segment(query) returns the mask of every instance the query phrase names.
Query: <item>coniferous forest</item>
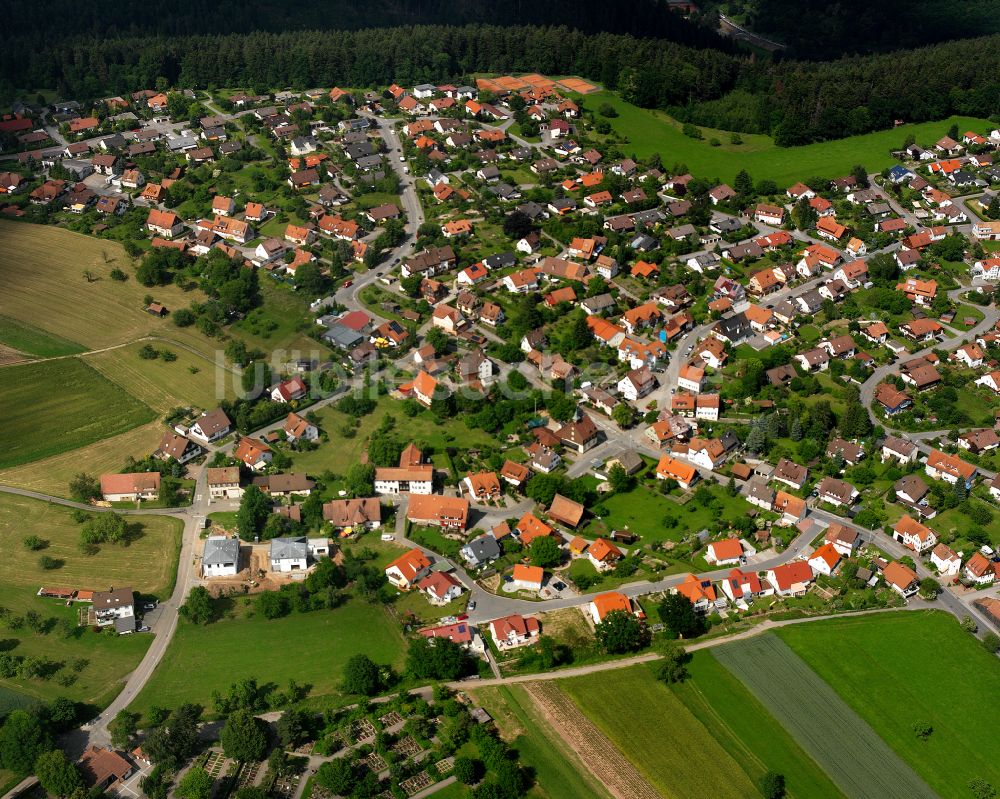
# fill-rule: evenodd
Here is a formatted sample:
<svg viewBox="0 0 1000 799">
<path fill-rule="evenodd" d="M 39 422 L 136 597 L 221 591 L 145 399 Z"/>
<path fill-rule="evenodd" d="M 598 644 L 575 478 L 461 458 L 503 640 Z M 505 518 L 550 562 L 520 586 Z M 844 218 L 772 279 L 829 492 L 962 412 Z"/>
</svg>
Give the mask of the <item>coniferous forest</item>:
<svg viewBox="0 0 1000 799">
<path fill-rule="evenodd" d="M 191 87 L 243 86 L 255 88 L 331 86 L 359 87 L 466 79 L 478 72 L 535 72 L 579 75 L 616 90 L 638 106 L 663 109 L 682 120 L 722 129 L 773 134 L 780 145 L 794 145 L 891 127 L 895 120 L 924 121 L 959 114 L 992 117 L 1000 110 L 1000 36 L 960 40 L 914 50 L 813 62 L 746 52 L 670 12 L 657 12 L 657 3 L 637 4 L 633 15 L 622 12 L 612 27 L 633 32 L 591 32 L 550 25 L 429 25 L 352 29 L 384 6 L 376 3 L 368 15 L 356 4 L 340 28 L 242 32 L 255 24 L 276 27 L 282 20 L 268 7 L 206 6 L 202 14 L 189 14 L 184 0 L 154 7 L 127 2 L 105 12 L 86 4 L 66 5 L 64 16 L 50 13 L 50 30 L 30 12 L 20 17 L 0 51 L 0 99 L 9 100 L 26 90 L 51 88 L 66 96 L 88 98 L 160 85 Z M 477 3 L 386 4 L 385 21 L 401 17 L 465 19 L 476 4 Z M 315 18 L 326 21 L 340 5 L 303 2 L 290 4 L 288 24 L 309 22 L 308 8 L 317 7 Z M 552 10 L 530 10 L 527 3 L 497 3 L 497 15 L 543 21 Z M 235 33 L 189 34 L 192 18 L 204 20 L 203 29 L 217 29 L 227 13 Z M 102 34 L 94 29 L 103 15 L 121 21 Z M 608 14 L 593 2 L 595 19 Z M 589 18 L 578 9 L 573 19 Z M 27 0 L 12 0 L 28 9 Z M 448 16 L 445 7 L 461 10 Z"/>
</svg>

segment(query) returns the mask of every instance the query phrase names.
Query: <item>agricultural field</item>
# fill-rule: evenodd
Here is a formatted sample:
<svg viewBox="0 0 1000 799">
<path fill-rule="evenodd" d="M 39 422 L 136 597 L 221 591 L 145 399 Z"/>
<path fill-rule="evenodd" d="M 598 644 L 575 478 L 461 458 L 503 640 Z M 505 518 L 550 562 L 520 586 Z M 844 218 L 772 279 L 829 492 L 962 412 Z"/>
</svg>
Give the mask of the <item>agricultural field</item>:
<svg viewBox="0 0 1000 799">
<path fill-rule="evenodd" d="M 471 692 L 475 702 L 488 710 L 496 722 L 504 738 L 517 750 L 519 761 L 534 772 L 535 784 L 528 795 L 532 799 L 607 799 L 609 793 L 573 750 L 569 748 L 538 710 L 524 688 L 516 685 L 485 688 Z"/>
<path fill-rule="evenodd" d="M 743 768 L 749 774 L 756 779 L 769 770 L 784 774 L 789 796 L 813 799 L 839 799 L 844 795 L 818 765 L 742 683 L 723 667 L 709 650 L 694 653 L 688 667 L 689 677 L 686 681 L 670 686 L 672 690 Z"/>
<path fill-rule="evenodd" d="M 192 345 L 208 354 L 214 346 L 192 328 L 179 329 L 167 319 L 157 318 L 145 312 L 143 299 L 148 293 L 172 310 L 205 298 L 200 291 L 187 292 L 173 285 L 147 289 L 132 277 L 132 261 L 117 242 L 98 239 L 59 228 L 0 220 L 0 237 L 5 243 L 5 257 L 0 264 L 4 288 L 4 316 L 37 328 L 61 340 L 75 343 L 87 349 L 96 349 L 130 342 L 147 335 L 160 335 Z M 110 280 L 110 272 L 117 267 L 131 276 L 126 282 Z M 84 277 L 84 271 L 90 271 L 91 281 Z"/>
<path fill-rule="evenodd" d="M 220 400 L 235 395 L 234 380 L 228 371 L 220 371 L 217 364 L 205 357 L 171 345 L 153 342 L 155 350 L 172 352 L 177 359 L 169 362 L 161 357 L 154 359 L 143 359 L 138 355 L 143 344 L 135 343 L 123 348 L 84 356 L 84 361 L 160 414 L 165 414 L 175 407 L 182 406 L 209 410 L 218 406 Z"/>
<path fill-rule="evenodd" d="M 779 638 L 771 633 L 719 646 L 713 653 L 723 666 L 739 679 L 831 777 L 847 796 L 856 799 L 877 796 L 887 799 L 932 799 L 936 794 L 837 693 Z M 863 691 L 870 697 L 873 688 L 865 683 Z M 833 660 L 832 651 L 826 651 L 824 657 Z"/>
<path fill-rule="evenodd" d="M 155 415 L 149 407 L 78 359 L 69 358 L 5 367 L 4 372 L 5 389 L 0 400 L 0 418 L 4 419 L 6 444 L 0 455 L 0 468 L 15 466 L 62 453 L 120 434 L 151 421 Z"/>
<path fill-rule="evenodd" d="M 674 163 L 682 161 L 693 174 L 709 179 L 716 177 L 730 184 L 741 169 L 746 169 L 755 180 L 772 179 L 782 188 L 811 176 L 832 178 L 848 174 L 854 164 L 862 163 L 871 171 L 878 171 L 897 162 L 888 153 L 900 147 L 908 135 L 914 135 L 918 143 L 932 143 L 941 137 L 953 123 L 963 130 L 989 130 L 994 126 L 987 120 L 971 117 L 952 117 L 936 122 L 904 125 L 894 129 L 797 147 L 778 148 L 769 135 L 739 134 L 743 144 L 732 144 L 729 132 L 702 128 L 704 139 L 694 139 L 683 134 L 681 123 L 660 111 L 642 109 L 627 102 L 613 92 L 602 91 L 583 98 L 586 108 L 594 110 L 606 103 L 617 111 L 618 116 L 608 120 L 616 133 L 627 138 L 628 143 L 622 145 L 622 151 L 644 158 L 655 152 L 660 153 L 668 169 Z M 717 148 L 710 145 L 712 137 L 722 142 Z"/>
<path fill-rule="evenodd" d="M 676 695 L 654 679 L 648 666 L 637 666 L 617 671 L 612 675 L 598 673 L 559 681 L 558 688 L 612 743 L 659 794 L 666 796 L 752 797 L 758 795 L 750 778 L 740 765 Z"/>
<path fill-rule="evenodd" d="M 78 548 L 80 527 L 73 519 L 71 510 L 40 501 L 6 494 L 0 496 L 0 535 L 5 545 L 5 556 L 0 566 L 0 604 L 18 616 L 34 610 L 44 618 L 77 620 L 77 610 L 58 601 L 36 597 L 39 586 L 46 585 L 96 590 L 128 586 L 139 592 L 165 598 L 173 589 L 182 528 L 180 521 L 160 516 L 129 516 L 129 521 L 137 525 L 135 537 L 128 545 L 103 545 L 95 555 L 83 555 Z M 97 706 L 105 705 L 118 692 L 121 682 L 140 660 L 151 640 L 148 635 L 107 636 L 83 630 L 78 637 L 66 637 L 59 627 L 41 635 L 26 627 L 4 631 L 2 635 L 12 654 L 41 658 L 61 665 L 49 679 L 0 680 L 0 707 L 9 700 L 8 695 L 47 700 L 61 695 Z M 23 538 L 33 535 L 45 542 L 43 548 L 33 552 L 22 544 Z M 54 559 L 57 567 L 47 571 L 39 565 L 42 555 Z M 76 678 L 64 685 L 68 671 Z"/>
<path fill-rule="evenodd" d="M 152 453 L 158 446 L 165 429 L 161 421 L 154 421 L 135 428 L 127 432 L 97 441 L 80 448 L 12 468 L 0 471 L 0 483 L 69 499 L 68 483 L 77 473 L 84 472 L 95 476 L 105 472 L 116 472 L 121 470 L 127 457 L 142 458 Z"/>
<path fill-rule="evenodd" d="M 898 613 L 839 619 L 783 628 L 776 634 L 825 681 L 942 797 L 968 797 L 968 781 L 980 777 L 995 786 L 1000 785 L 1000 767 L 992 755 L 1000 744 L 1000 735 L 989 698 L 1000 693 L 1000 665 L 949 615 L 942 612 Z M 912 730 L 915 722 L 929 722 L 934 732 L 923 741 Z"/>
<path fill-rule="evenodd" d="M 399 668 L 403 662 L 404 642 L 397 626 L 383 607 L 353 599 L 335 610 L 293 614 L 280 619 L 270 620 L 255 614 L 249 601 L 238 598 L 225 618 L 202 627 L 181 620 L 168 650 L 132 706 L 133 711 L 146 712 L 151 706 L 174 707 L 185 702 L 195 702 L 212 709 L 212 690 L 224 691 L 237 680 L 254 676 L 262 684 L 271 682 L 283 689 L 290 679 L 311 686 L 310 698 L 329 697 L 338 702 L 342 667 L 352 654 L 365 653 L 375 661 Z"/>
<path fill-rule="evenodd" d="M 28 356 L 41 357 L 55 357 L 75 354 L 85 351 L 85 347 L 42 330 L 26 322 L 0 314 L 0 344 L 15 350 Z"/>
</svg>

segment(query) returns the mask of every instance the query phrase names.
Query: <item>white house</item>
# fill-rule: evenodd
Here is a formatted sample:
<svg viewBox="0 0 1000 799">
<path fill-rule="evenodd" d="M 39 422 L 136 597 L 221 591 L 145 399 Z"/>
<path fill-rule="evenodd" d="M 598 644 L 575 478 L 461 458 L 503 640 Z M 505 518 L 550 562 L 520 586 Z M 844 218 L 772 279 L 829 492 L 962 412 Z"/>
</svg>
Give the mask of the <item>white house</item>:
<svg viewBox="0 0 1000 799">
<path fill-rule="evenodd" d="M 651 371 L 646 367 L 630 371 L 618 384 L 618 390 L 626 400 L 634 402 L 650 393 L 656 386 L 656 380 Z"/>
<path fill-rule="evenodd" d="M 743 548 L 739 539 L 735 538 L 730 538 L 719 541 L 712 542 L 708 546 L 704 557 L 707 563 L 719 566 L 739 563 L 744 556 Z"/>
<path fill-rule="evenodd" d="M 825 543 L 812 554 L 807 562 L 809 566 L 815 573 L 829 576 L 833 574 L 839 564 L 841 559 L 841 555 L 831 543 Z"/>
<path fill-rule="evenodd" d="M 489 625 L 490 634 L 499 649 L 509 649 L 532 643 L 537 640 L 540 634 L 540 625 L 537 619 L 515 614 L 491 621 Z"/>
<path fill-rule="evenodd" d="M 272 539 L 270 543 L 269 559 L 271 571 L 286 573 L 306 570 L 308 563 L 308 546 L 307 539 L 303 536 L 298 537 L 280 538 Z"/>
<path fill-rule="evenodd" d="M 961 569 L 961 557 L 949 547 L 943 543 L 939 543 L 934 548 L 931 553 L 930 559 L 932 564 L 941 576 L 957 576 Z"/>
<path fill-rule="evenodd" d="M 204 413 L 192 424 L 188 431 L 188 435 L 204 443 L 209 443 L 223 437 L 231 431 L 231 422 L 225 413 L 220 407 L 212 411 Z"/>
<path fill-rule="evenodd" d="M 116 590 L 93 592 L 92 605 L 98 627 L 108 627 L 113 626 L 119 634 L 126 634 L 134 632 L 136 628 L 136 621 L 134 603 L 134 591 L 130 588 L 121 588 Z"/>
<path fill-rule="evenodd" d="M 206 539 L 202 559 L 202 576 L 206 578 L 235 576 L 238 572 L 239 554 L 239 540 L 236 536 L 232 538 L 225 536 L 210 536 Z"/>
<path fill-rule="evenodd" d="M 244 493 L 240 485 L 240 476 L 239 467 L 233 466 L 231 467 L 208 468 L 206 472 L 209 491 L 211 499 L 240 499 Z"/>
</svg>

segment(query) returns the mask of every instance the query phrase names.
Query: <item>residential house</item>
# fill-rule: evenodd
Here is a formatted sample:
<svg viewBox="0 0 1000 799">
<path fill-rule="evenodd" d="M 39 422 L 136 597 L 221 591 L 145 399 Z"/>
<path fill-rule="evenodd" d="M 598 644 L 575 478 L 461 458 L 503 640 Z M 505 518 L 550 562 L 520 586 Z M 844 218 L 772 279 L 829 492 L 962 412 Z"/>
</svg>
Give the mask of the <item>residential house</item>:
<svg viewBox="0 0 1000 799">
<path fill-rule="evenodd" d="M 161 476 L 159 472 L 139 472 L 120 474 L 106 473 L 101 475 L 100 480 L 102 497 L 107 502 L 137 502 L 145 500 L 154 500 L 158 498 L 161 484 Z"/>
<path fill-rule="evenodd" d="M 928 457 L 925 466 L 925 473 L 934 479 L 940 479 L 953 485 L 961 479 L 964 483 L 967 489 L 971 489 L 977 475 L 978 471 L 976 466 L 961 459 L 956 456 L 937 450 L 933 450 Z"/>
<path fill-rule="evenodd" d="M 244 493 L 240 483 L 240 472 L 238 466 L 207 468 L 206 473 L 209 492 L 212 499 L 240 499 Z"/>
<path fill-rule="evenodd" d="M 893 538 L 919 554 L 931 549 L 937 542 L 936 534 L 929 528 L 909 516 L 904 515 L 897 522 L 893 528 Z"/>
<path fill-rule="evenodd" d="M 389 583 L 400 590 L 406 591 L 412 588 L 429 573 L 432 565 L 430 558 L 417 548 L 413 548 L 392 561 L 384 570 Z"/>
<path fill-rule="evenodd" d="M 464 532 L 467 526 L 470 506 L 468 499 L 463 498 L 424 494 L 411 494 L 407 510 L 407 519 L 414 524 L 438 527 L 450 531 Z"/>
<path fill-rule="evenodd" d="M 808 590 L 809 585 L 813 580 L 813 573 L 807 561 L 796 560 L 775 567 L 766 573 L 766 579 L 778 595 L 784 597 L 804 595 Z"/>
<path fill-rule="evenodd" d="M 209 536 L 205 541 L 201 562 L 202 576 L 206 578 L 235 576 L 239 570 L 239 563 L 240 543 L 238 537 L 218 536 Z"/>
<path fill-rule="evenodd" d="M 709 543 L 704 556 L 706 562 L 715 566 L 721 566 L 739 563 L 744 557 L 742 542 L 737 538 L 733 537 Z"/>
</svg>

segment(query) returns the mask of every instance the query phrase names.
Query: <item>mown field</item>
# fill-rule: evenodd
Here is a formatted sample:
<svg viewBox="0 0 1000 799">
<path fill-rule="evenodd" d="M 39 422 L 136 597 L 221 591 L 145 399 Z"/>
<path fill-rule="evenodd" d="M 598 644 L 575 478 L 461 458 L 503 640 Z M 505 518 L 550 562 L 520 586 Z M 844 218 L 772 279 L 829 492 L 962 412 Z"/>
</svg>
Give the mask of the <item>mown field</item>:
<svg viewBox="0 0 1000 799">
<path fill-rule="evenodd" d="M 1000 731 L 995 718 L 995 699 L 1000 693 L 1000 665 L 949 615 L 942 612 L 883 614 L 789 626 L 776 634 L 829 685 L 942 797 L 969 797 L 968 781 L 979 778 L 1000 787 L 1000 767 L 995 756 L 1000 744 Z M 928 722 L 934 732 L 924 741 L 912 732 L 915 722 Z"/>
<path fill-rule="evenodd" d="M 827 773 L 848 797 L 859 799 L 876 796 L 885 799 L 932 799 L 937 795 L 834 690 L 778 637 L 766 634 L 717 647 L 714 653 L 719 662 L 743 683 Z M 896 679 L 904 679 L 906 675 L 897 671 Z M 865 685 L 866 694 L 871 695 L 871 686 Z M 832 653 L 826 652 L 824 657 L 833 658 Z"/>
<path fill-rule="evenodd" d="M 894 129 L 792 148 L 778 148 L 768 135 L 740 134 L 743 144 L 735 145 L 730 142 L 730 132 L 702 128 L 704 139 L 696 140 L 683 134 L 681 124 L 662 112 L 643 109 L 628 103 L 615 93 L 603 91 L 587 96 L 584 100 L 587 108 L 595 110 L 606 102 L 616 109 L 618 116 L 608 120 L 615 131 L 629 140 L 621 149 L 642 158 L 659 151 L 668 170 L 676 162 L 684 163 L 695 176 L 731 182 L 740 169 L 746 169 L 755 180 L 772 178 L 781 188 L 813 176 L 832 178 L 848 174 L 857 163 L 876 171 L 896 163 L 889 154 L 891 149 L 900 149 L 907 135 L 914 135 L 918 143 L 932 143 L 945 134 L 951 125 L 957 123 L 961 130 L 989 131 L 993 125 L 987 120 L 971 117 L 953 117 L 937 122 L 904 125 Z M 714 137 L 722 143 L 714 148 L 709 142 Z"/>
<path fill-rule="evenodd" d="M 27 355 L 38 357 L 51 357 L 67 355 L 83 352 L 86 348 L 76 343 L 54 335 L 25 322 L 0 314 L 0 343 Z"/>
<path fill-rule="evenodd" d="M 0 495 L 0 537 L 5 551 L 0 564 L 0 604 L 17 617 L 33 610 L 45 618 L 76 620 L 76 607 L 66 607 L 60 601 L 36 597 L 39 587 L 45 585 L 104 591 L 111 587 L 131 587 L 137 591 L 166 598 L 172 590 L 176 572 L 182 526 L 178 520 L 157 516 L 133 516 L 128 519 L 137 525 L 136 537 L 127 545 L 103 545 L 96 555 L 83 555 L 78 548 L 80 529 L 69 509 L 36 500 L 6 494 Z M 4 688 L 20 695 L 48 701 L 59 695 L 98 705 L 106 704 L 117 692 L 125 676 L 137 665 L 152 638 L 142 635 L 116 637 L 82 631 L 79 637 L 66 638 L 58 628 L 41 635 L 25 627 L 10 630 L 9 623 L 0 635 L 11 654 L 43 658 L 61 666 L 48 680 L 0 680 L 0 703 L 4 703 Z M 46 545 L 39 551 L 29 551 L 21 542 L 28 535 L 38 536 Z M 44 555 L 53 558 L 59 566 L 51 571 L 40 568 L 39 559 Z M 60 679 L 68 670 L 76 679 L 68 685 L 61 684 Z"/>
<path fill-rule="evenodd" d="M 235 395 L 233 380 L 228 371 L 217 371 L 216 363 L 204 357 L 166 343 L 154 342 L 153 346 L 159 351 L 168 350 L 176 356 L 176 360 L 142 359 L 138 354 L 143 345 L 136 343 L 123 348 L 85 356 L 84 361 L 160 414 L 164 414 L 176 406 L 191 406 L 205 410 L 217 407 L 220 400 Z"/>
<path fill-rule="evenodd" d="M 164 335 L 190 344 L 209 354 L 215 346 L 192 328 L 179 329 L 167 319 L 156 318 L 145 312 L 144 296 L 149 294 L 172 310 L 205 299 L 201 291 L 186 292 L 172 285 L 149 289 L 134 280 L 132 262 L 117 242 L 98 239 L 59 228 L 0 220 L 0 238 L 5 244 L 4 258 L 0 260 L 0 276 L 4 285 L 3 315 L 62 339 L 93 349 L 129 342 L 147 335 Z M 124 282 L 112 281 L 108 275 L 117 267 L 131 276 Z M 93 280 L 84 278 L 84 271 L 90 271 Z"/>
<path fill-rule="evenodd" d="M 677 696 L 653 678 L 647 666 L 637 666 L 616 671 L 613 675 L 600 673 L 559 681 L 558 686 L 634 765 L 652 786 L 665 796 L 751 797 L 760 795 L 745 771 Z"/>
<path fill-rule="evenodd" d="M 710 650 L 694 653 L 688 667 L 690 679 L 670 687 L 685 705 L 755 781 L 767 771 L 772 770 L 784 775 L 789 796 L 804 799 L 841 799 L 843 794 L 814 760 L 801 748 L 796 740 L 740 682 L 715 659 Z"/>
<path fill-rule="evenodd" d="M 146 457 L 157 448 L 165 429 L 161 421 L 153 421 L 118 435 L 103 439 L 71 451 L 0 471 L 0 483 L 69 499 L 68 483 L 77 473 L 84 472 L 95 476 L 105 472 L 121 470 L 128 455 L 137 458 Z"/>
<path fill-rule="evenodd" d="M 173 707 L 186 702 L 200 703 L 211 710 L 213 690 L 224 691 L 237 680 L 254 676 L 260 684 L 273 683 L 283 689 L 290 679 L 311 687 L 311 697 L 338 697 L 343 665 L 353 654 L 364 653 L 377 662 L 401 667 L 405 650 L 403 638 L 396 624 L 382 607 L 353 599 L 336 610 L 294 614 L 281 619 L 269 620 L 253 613 L 243 600 L 236 600 L 235 618 L 226 618 L 204 626 L 198 626 L 181 620 L 169 648 L 149 681 L 131 707 L 144 713 L 152 706 Z"/>
<path fill-rule="evenodd" d="M 537 710 L 523 688 L 516 685 L 480 689 L 472 692 L 474 700 L 490 712 L 505 738 L 517 751 L 519 761 L 534 772 L 535 784 L 527 796 L 539 799 L 606 799 L 610 795 L 581 760 L 562 740 Z"/>
<path fill-rule="evenodd" d="M 0 451 L 0 468 L 27 463 L 81 447 L 96 441 L 120 434 L 151 421 L 155 415 L 149 407 L 78 359 L 67 358 L 7 367 L 3 370 L 4 390 L 0 399 L 0 416 L 4 421 L 5 446 Z"/>
</svg>

